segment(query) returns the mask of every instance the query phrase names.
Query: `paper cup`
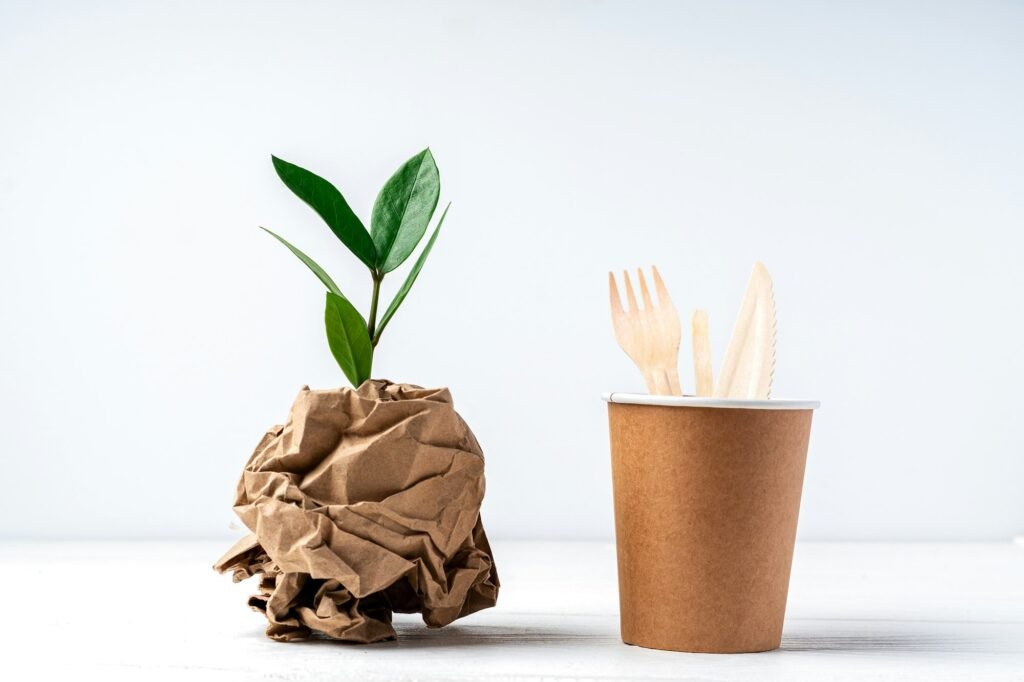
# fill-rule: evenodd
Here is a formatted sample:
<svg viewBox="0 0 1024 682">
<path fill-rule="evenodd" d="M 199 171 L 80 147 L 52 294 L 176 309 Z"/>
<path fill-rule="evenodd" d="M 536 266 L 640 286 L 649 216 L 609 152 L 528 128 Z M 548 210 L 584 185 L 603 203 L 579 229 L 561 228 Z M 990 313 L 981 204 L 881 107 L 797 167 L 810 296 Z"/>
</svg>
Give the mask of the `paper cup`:
<svg viewBox="0 0 1024 682">
<path fill-rule="evenodd" d="M 808 442 L 815 401 L 770 400 L 760 401 L 610 393 L 603 396 L 608 404 L 613 477 L 622 641 L 628 644 L 674 651 L 728 653 L 769 651 L 780 645 Z"/>
</svg>

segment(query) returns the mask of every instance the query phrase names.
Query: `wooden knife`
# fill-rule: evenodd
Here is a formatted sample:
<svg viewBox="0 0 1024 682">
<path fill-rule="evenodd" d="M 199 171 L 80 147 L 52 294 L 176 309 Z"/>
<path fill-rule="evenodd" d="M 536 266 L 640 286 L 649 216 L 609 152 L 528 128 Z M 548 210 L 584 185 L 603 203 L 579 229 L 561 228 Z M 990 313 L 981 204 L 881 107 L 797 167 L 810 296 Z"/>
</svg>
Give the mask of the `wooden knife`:
<svg viewBox="0 0 1024 682">
<path fill-rule="evenodd" d="M 775 305 L 771 278 L 764 265 L 758 261 L 754 266 L 714 391 L 714 397 L 745 399 L 769 399 L 775 363 L 775 342 L 776 324 Z"/>
</svg>

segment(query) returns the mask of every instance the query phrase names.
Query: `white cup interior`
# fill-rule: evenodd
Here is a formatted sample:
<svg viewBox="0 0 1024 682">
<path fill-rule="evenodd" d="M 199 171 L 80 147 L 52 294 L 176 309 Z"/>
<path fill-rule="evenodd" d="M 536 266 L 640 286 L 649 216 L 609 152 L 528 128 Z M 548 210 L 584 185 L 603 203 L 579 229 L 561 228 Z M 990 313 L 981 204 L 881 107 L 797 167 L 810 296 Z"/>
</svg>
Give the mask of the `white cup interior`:
<svg viewBox="0 0 1024 682">
<path fill-rule="evenodd" d="M 755 400 L 689 396 L 670 396 L 615 392 L 607 392 L 602 394 L 602 400 L 611 403 L 687 407 L 692 407 L 773 410 L 814 410 L 820 408 L 820 402 L 815 400 L 784 399 Z"/>
</svg>

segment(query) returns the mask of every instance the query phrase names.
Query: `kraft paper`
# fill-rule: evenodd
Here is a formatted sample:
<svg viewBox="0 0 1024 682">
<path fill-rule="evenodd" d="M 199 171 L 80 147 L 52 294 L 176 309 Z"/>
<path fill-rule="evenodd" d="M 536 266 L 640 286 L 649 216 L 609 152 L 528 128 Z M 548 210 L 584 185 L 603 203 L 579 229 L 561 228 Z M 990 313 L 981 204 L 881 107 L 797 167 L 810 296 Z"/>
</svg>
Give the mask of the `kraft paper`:
<svg viewBox="0 0 1024 682">
<path fill-rule="evenodd" d="M 286 424 L 272 428 L 261 441 L 245 467 L 237 488 L 234 510 L 252 534 L 239 541 L 214 566 L 219 572 L 232 572 L 235 581 L 259 575 L 259 592 L 249 599 L 250 606 L 266 615 L 268 636 L 279 641 L 319 635 L 363 644 L 397 637 L 391 623 L 392 612 L 420 613 L 428 627 L 439 627 L 496 603 L 499 581 L 479 513 L 485 485 L 483 452 L 470 429 L 455 411 L 448 389 L 430 389 L 370 380 L 357 389 L 301 390 Z"/>
</svg>

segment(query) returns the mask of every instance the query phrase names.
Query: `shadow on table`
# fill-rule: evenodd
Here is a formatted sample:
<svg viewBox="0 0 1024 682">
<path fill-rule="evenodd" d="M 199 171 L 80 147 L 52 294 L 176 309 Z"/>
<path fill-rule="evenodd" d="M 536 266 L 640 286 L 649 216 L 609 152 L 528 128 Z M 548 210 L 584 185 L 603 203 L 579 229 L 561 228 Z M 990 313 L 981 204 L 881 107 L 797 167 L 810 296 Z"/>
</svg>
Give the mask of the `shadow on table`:
<svg viewBox="0 0 1024 682">
<path fill-rule="evenodd" d="M 969 650 L 1003 651 L 998 641 L 984 641 L 935 631 L 926 624 L 900 623 L 898 631 L 893 628 L 896 623 L 865 622 L 863 627 L 845 620 L 840 628 L 833 623 L 805 623 L 798 627 L 787 625 L 779 652 L 819 652 L 871 654 L 914 653 L 938 653 Z M 575 629 L 571 627 L 546 627 L 542 625 L 515 625 L 457 624 L 438 629 L 430 629 L 418 622 L 395 622 L 397 640 L 366 645 L 342 643 L 328 639 L 315 638 L 295 644 L 366 647 L 370 650 L 405 650 L 523 646 L 560 647 L 585 643 L 613 646 L 624 646 L 619 638 L 617 629 L 612 633 L 599 629 Z M 1018 651 L 1015 646 L 1006 650 Z"/>
<path fill-rule="evenodd" d="M 824 652 L 895 653 L 946 652 L 963 649 L 970 643 L 962 637 L 948 636 L 939 633 L 914 631 L 910 629 L 900 632 L 882 632 L 865 629 L 862 633 L 848 630 L 815 632 L 808 626 L 805 631 L 789 632 L 784 633 L 780 651 L 803 652 L 811 651 Z"/>
<path fill-rule="evenodd" d="M 555 647 L 597 639 L 607 639 L 607 635 L 594 633 L 574 632 L 569 628 L 561 629 L 532 626 L 497 626 L 477 624 L 461 626 L 451 625 L 441 629 L 428 629 L 421 624 L 396 627 L 398 635 L 398 641 L 383 643 L 379 646 L 386 648 L 416 649 L 421 648 L 454 648 L 521 645 L 541 645 Z"/>
<path fill-rule="evenodd" d="M 600 640 L 621 644 L 617 636 L 613 637 L 603 632 L 576 631 L 569 627 L 555 628 L 540 626 L 501 626 L 478 624 L 450 625 L 443 628 L 431 629 L 419 622 L 394 622 L 397 640 L 367 644 L 340 641 L 318 636 L 292 642 L 287 646 L 334 646 L 364 648 L 368 650 L 465 648 L 482 647 L 506 647 L 518 645 L 537 645 L 554 647 Z M 253 632 L 253 638 L 264 638 L 263 634 Z"/>
</svg>

